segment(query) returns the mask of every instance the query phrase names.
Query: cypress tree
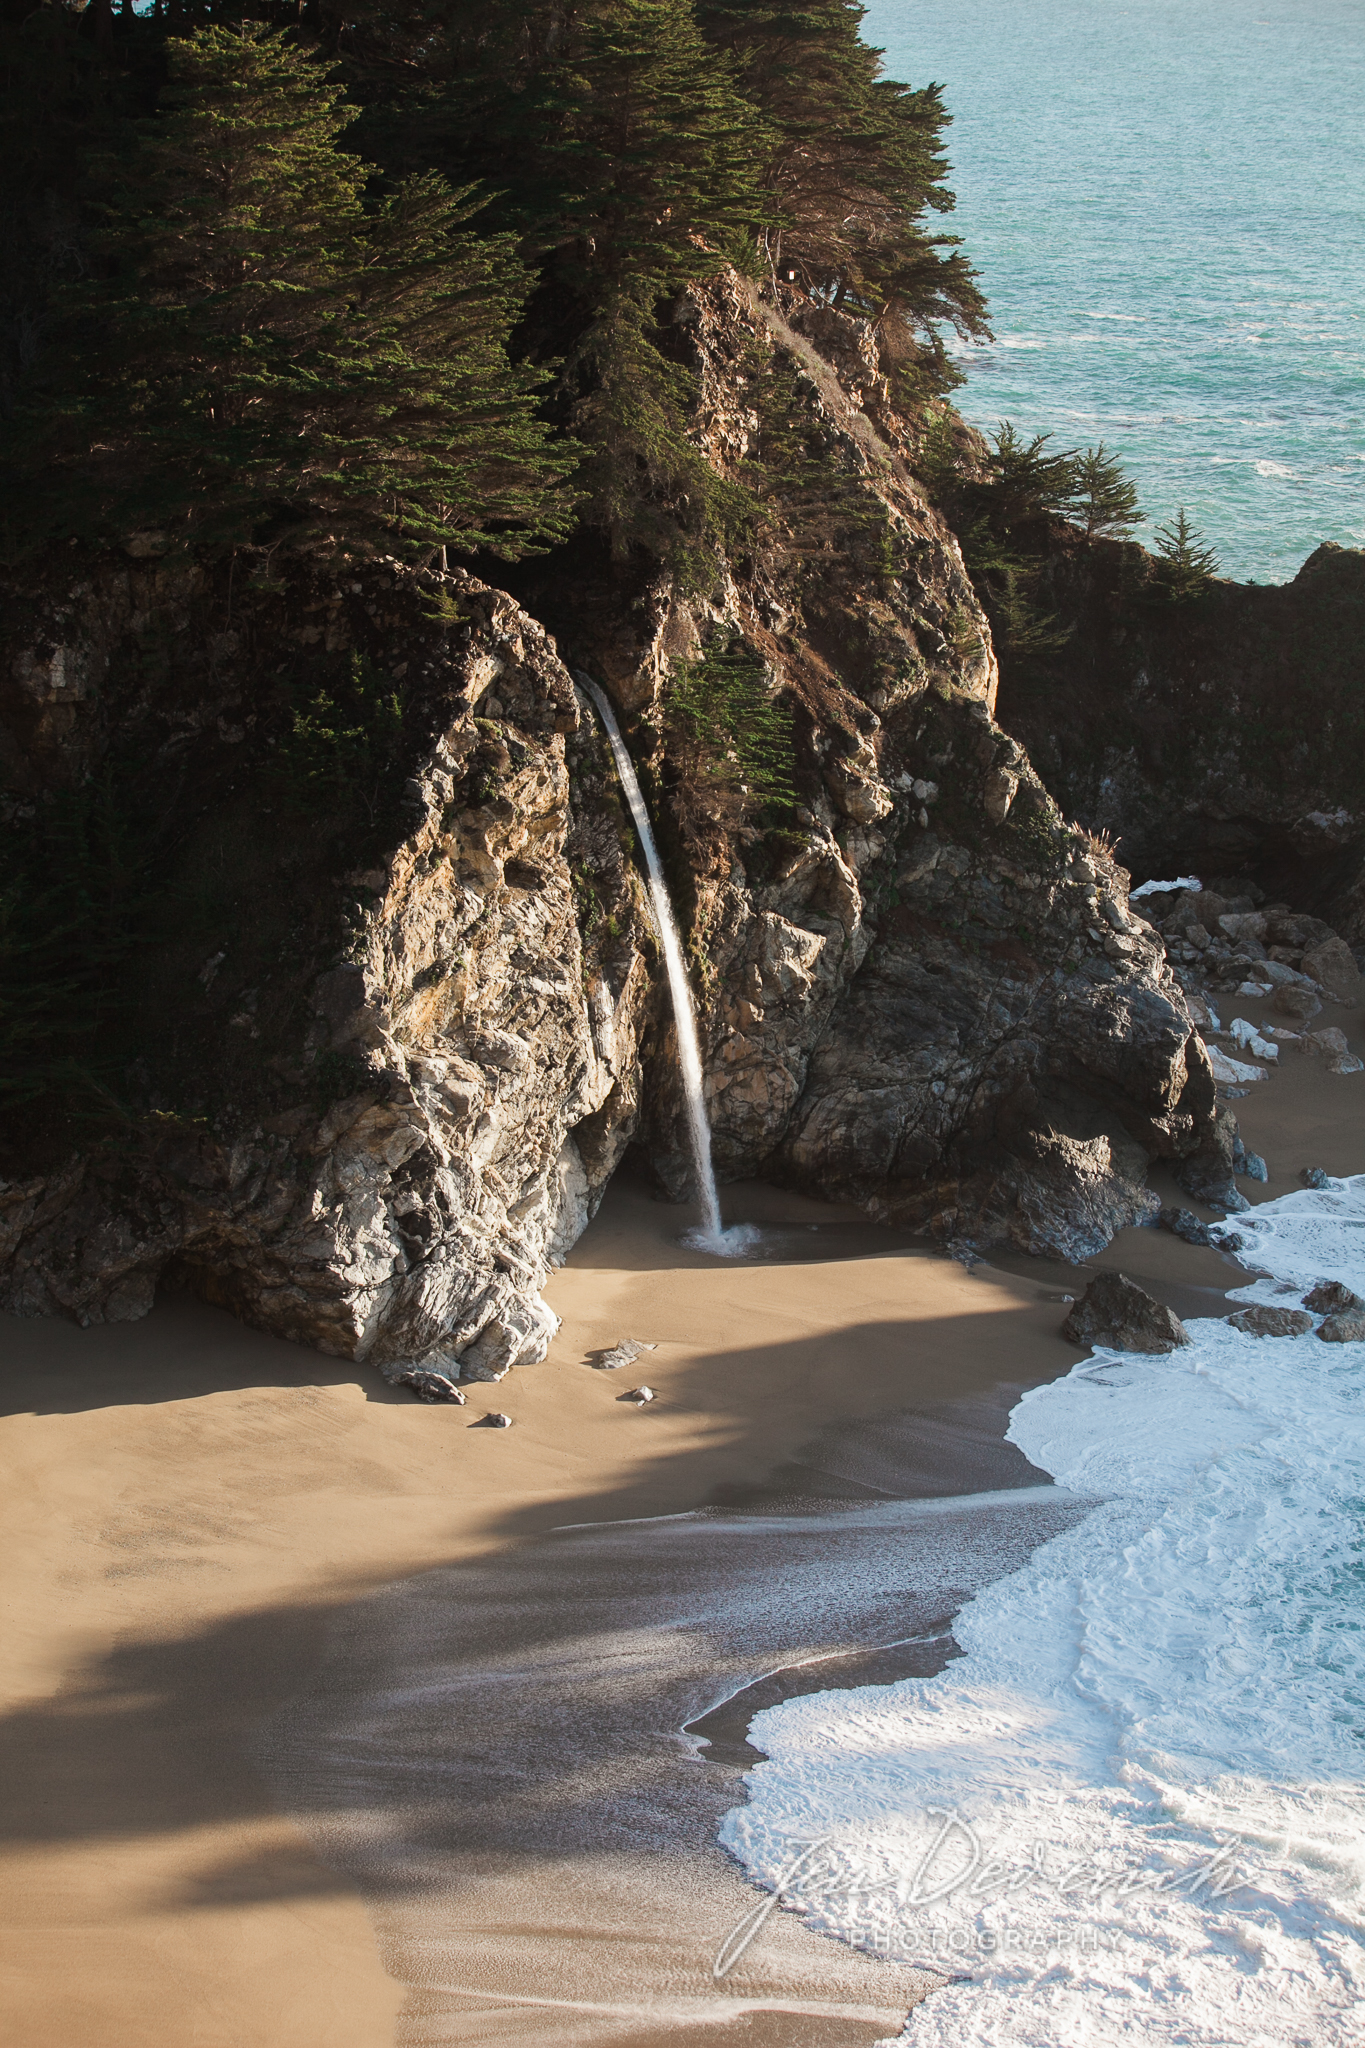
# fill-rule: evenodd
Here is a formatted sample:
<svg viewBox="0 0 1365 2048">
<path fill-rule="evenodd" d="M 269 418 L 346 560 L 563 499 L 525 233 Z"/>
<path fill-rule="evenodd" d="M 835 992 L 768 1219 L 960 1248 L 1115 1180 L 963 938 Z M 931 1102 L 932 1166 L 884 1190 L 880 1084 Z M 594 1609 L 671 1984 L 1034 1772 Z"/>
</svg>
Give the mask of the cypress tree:
<svg viewBox="0 0 1365 2048">
<path fill-rule="evenodd" d="M 1075 457 L 1073 468 L 1074 488 L 1073 515 L 1083 523 L 1087 539 L 1120 536 L 1125 530 L 1141 523 L 1142 513 L 1138 507 L 1136 486 L 1125 474 L 1119 462 L 1109 455 L 1102 442 Z"/>
<path fill-rule="evenodd" d="M 942 136 L 950 121 L 938 85 L 914 88 L 881 76 L 881 52 L 860 40 L 864 8 L 854 0 L 700 0 L 699 15 L 706 36 L 735 60 L 739 85 L 764 115 L 774 139 L 764 167 L 764 182 L 780 222 L 767 247 L 775 271 L 878 323 L 883 355 L 895 365 L 902 401 L 917 404 L 962 382 L 942 342 L 943 325 L 964 337 L 988 335 L 985 303 L 957 236 L 929 232 L 924 216 L 953 210 Z"/>
<path fill-rule="evenodd" d="M 666 308 L 689 281 L 709 274 L 745 239 L 751 252 L 765 205 L 757 175 L 767 137 L 764 122 L 734 87 L 729 67 L 700 37 L 689 0 L 593 0 L 569 14 L 521 1 L 471 24 L 460 74 L 443 98 L 443 124 L 457 175 L 481 174 L 493 196 L 488 216 L 515 229 L 542 279 L 522 332 L 528 346 L 558 365 L 562 416 L 589 450 L 579 477 L 589 497 L 585 515 L 607 530 L 618 553 L 638 544 L 684 568 L 744 514 L 744 494 L 720 480 L 687 437 L 696 381 L 668 342 Z"/>
<path fill-rule="evenodd" d="M 479 241 L 460 229 L 470 203 L 431 175 L 411 179 L 377 209 L 364 206 L 368 166 L 336 145 L 354 113 L 317 64 L 279 35 L 250 24 L 238 30 L 211 27 L 171 43 L 167 112 L 138 125 L 132 151 L 107 167 L 108 191 L 96 244 L 107 273 L 71 289 L 46 388 L 34 389 L 19 451 L 45 517 L 26 521 L 29 541 L 65 534 L 107 539 L 158 526 L 181 544 L 359 550 L 489 545 L 510 556 L 567 530 L 570 507 L 559 485 L 574 451 L 553 451 L 535 412 L 536 376 L 509 363 L 504 344 L 527 284 L 506 241 Z"/>
<path fill-rule="evenodd" d="M 1211 580 L 1219 573 L 1220 563 L 1213 549 L 1205 544 L 1204 537 L 1190 522 L 1182 505 L 1173 521 L 1156 530 L 1156 548 L 1158 559 L 1156 578 L 1158 589 L 1170 602 L 1187 602 L 1202 595 Z"/>
</svg>

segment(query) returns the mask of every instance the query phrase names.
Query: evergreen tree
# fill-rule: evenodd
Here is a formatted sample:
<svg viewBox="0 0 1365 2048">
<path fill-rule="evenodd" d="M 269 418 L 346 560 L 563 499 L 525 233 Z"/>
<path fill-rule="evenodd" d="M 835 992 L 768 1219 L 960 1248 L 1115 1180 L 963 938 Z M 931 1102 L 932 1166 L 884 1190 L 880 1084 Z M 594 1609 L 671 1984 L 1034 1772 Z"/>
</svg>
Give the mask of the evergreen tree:
<svg viewBox="0 0 1365 2048">
<path fill-rule="evenodd" d="M 589 495 L 585 515 L 608 531 L 618 552 L 637 545 L 684 563 L 743 515 L 743 494 L 724 485 L 687 436 L 696 383 L 668 345 L 665 309 L 689 281 L 713 273 L 727 250 L 754 238 L 765 207 L 757 178 L 767 131 L 698 31 L 689 0 L 591 0 L 569 13 L 527 0 L 470 19 L 455 78 L 440 102 L 448 157 L 455 174 L 482 177 L 491 193 L 489 217 L 516 230 L 542 278 L 522 335 L 541 358 L 558 360 L 564 419 L 590 450 L 579 477 Z"/>
<path fill-rule="evenodd" d="M 526 286 L 509 246 L 460 232 L 470 204 L 432 175 L 408 180 L 378 209 L 363 205 L 368 166 L 336 146 L 353 113 L 316 64 L 277 34 L 249 24 L 240 30 L 211 27 L 171 44 L 167 112 L 138 125 L 134 148 L 108 167 L 108 195 L 96 244 L 107 273 L 69 289 L 65 324 L 19 436 L 22 492 L 37 492 L 41 521 L 23 505 L 28 542 L 64 533 L 104 539 L 159 526 L 181 544 L 339 549 L 489 545 L 510 556 L 567 531 L 570 507 L 558 486 L 574 452 L 552 451 L 534 409 L 538 377 L 509 365 L 504 344 Z"/>
<path fill-rule="evenodd" d="M 1158 557 L 1157 582 L 1162 593 L 1173 602 L 1189 601 L 1203 594 L 1211 579 L 1219 574 L 1220 564 L 1214 551 L 1204 543 L 1204 537 L 1189 522 L 1185 508 L 1180 507 L 1174 521 L 1156 530 L 1156 549 Z"/>
<path fill-rule="evenodd" d="M 980 487 L 993 527 L 1002 533 L 1075 509 L 1078 495 L 1078 459 L 1075 450 L 1049 451 L 1050 434 L 1039 434 L 1025 442 L 1011 421 L 1000 422 L 988 460 L 988 472 Z"/>
<path fill-rule="evenodd" d="M 987 335 L 985 302 L 956 236 L 928 232 L 923 216 L 953 210 L 941 137 L 950 120 L 937 84 L 916 89 L 881 76 L 881 53 L 860 40 L 864 8 L 855 0 L 699 0 L 699 16 L 706 36 L 735 59 L 740 86 L 765 116 L 774 137 L 763 174 L 779 222 L 767 245 L 773 268 L 833 302 L 876 320 L 884 358 L 896 363 L 902 399 L 917 403 L 962 381 L 941 340 L 943 325 L 966 337 Z"/>
<path fill-rule="evenodd" d="M 946 420 L 937 416 L 922 448 L 921 467 L 933 493 L 960 540 L 966 564 L 985 605 L 1002 653 L 1034 661 L 1064 641 L 1066 633 L 1040 596 L 1051 521 L 1077 509 L 1079 459 L 1075 450 L 1052 451 L 1048 434 L 1024 439 L 1010 421 L 1001 421 L 982 461 L 979 442 L 959 447 Z"/>
<path fill-rule="evenodd" d="M 1074 494 L 1073 513 L 1083 524 L 1087 539 L 1121 536 L 1124 531 L 1141 523 L 1142 515 L 1138 507 L 1136 486 L 1125 474 L 1119 462 L 1109 455 L 1102 443 L 1086 450 L 1074 460 Z"/>
</svg>

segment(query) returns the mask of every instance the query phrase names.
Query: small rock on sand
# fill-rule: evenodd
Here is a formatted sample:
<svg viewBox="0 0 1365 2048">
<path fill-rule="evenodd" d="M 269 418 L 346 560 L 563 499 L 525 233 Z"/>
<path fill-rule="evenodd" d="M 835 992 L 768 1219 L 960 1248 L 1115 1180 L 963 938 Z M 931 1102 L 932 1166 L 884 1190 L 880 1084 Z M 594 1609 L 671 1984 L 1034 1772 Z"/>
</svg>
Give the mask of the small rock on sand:
<svg viewBox="0 0 1365 2048">
<path fill-rule="evenodd" d="M 1164 1355 L 1191 1341 L 1178 1315 L 1120 1273 L 1103 1273 L 1090 1283 L 1061 1326 L 1062 1334 L 1076 1344 L 1110 1346 L 1117 1349 Z"/>
<path fill-rule="evenodd" d="M 1321 1168 L 1309 1167 L 1301 1170 L 1300 1179 L 1306 1188 L 1313 1190 L 1330 1189 L 1333 1184 L 1331 1177 Z"/>
<path fill-rule="evenodd" d="M 1210 1245 L 1213 1241 L 1209 1227 L 1187 1209 L 1163 1207 L 1157 1219 L 1159 1226 L 1171 1232 L 1190 1244 L 1201 1246 Z"/>
<path fill-rule="evenodd" d="M 647 1386 L 642 1386 L 629 1391 L 628 1398 L 642 1406 L 652 1401 L 656 1398 L 654 1390 Z"/>
<path fill-rule="evenodd" d="M 594 1362 L 594 1370 L 615 1370 L 630 1364 L 641 1355 L 657 1348 L 655 1344 L 631 1338 L 621 1340 Z"/>
<path fill-rule="evenodd" d="M 504 1429 L 512 1427 L 512 1418 L 504 1413 L 495 1411 L 489 1413 L 486 1418 L 488 1426 L 499 1429 Z"/>
<path fill-rule="evenodd" d="M 1303 1311 L 1258 1304 L 1241 1310 L 1227 1318 L 1229 1325 L 1243 1333 L 1259 1337 L 1292 1337 L 1306 1334 L 1314 1328 L 1312 1317 Z"/>
<path fill-rule="evenodd" d="M 447 1402 L 462 1405 L 466 1403 L 466 1395 L 447 1375 L 433 1370 L 414 1368 L 395 1376 L 391 1383 L 395 1386 L 409 1386 L 420 1400 L 428 1403 Z"/>
</svg>

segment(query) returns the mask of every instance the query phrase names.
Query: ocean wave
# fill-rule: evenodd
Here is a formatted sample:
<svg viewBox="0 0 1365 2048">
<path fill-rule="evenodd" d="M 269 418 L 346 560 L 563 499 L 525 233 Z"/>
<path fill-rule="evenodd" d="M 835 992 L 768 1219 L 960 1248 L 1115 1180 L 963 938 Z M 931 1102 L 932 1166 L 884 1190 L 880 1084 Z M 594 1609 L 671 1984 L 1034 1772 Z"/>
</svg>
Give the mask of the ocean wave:
<svg viewBox="0 0 1365 2048">
<path fill-rule="evenodd" d="M 1255 1339 L 1213 1319 L 1191 1324 L 1192 1346 L 1165 1359 L 1101 1351 L 1015 1408 L 1010 1438 L 1069 1490 L 1106 1497 L 1097 1511 L 962 1609 L 953 1631 L 966 1655 L 933 1680 L 805 1697 L 758 1716 L 752 1734 L 771 1759 L 750 1774 L 751 1802 L 727 1816 L 721 1840 L 770 1888 L 805 1854 L 785 1898 L 817 1927 L 866 1949 L 959 1974 L 912 2014 L 904 2039 L 927 2048 L 1055 2048 L 1056 2042 L 1242 2044 L 1355 2041 L 1365 1985 L 1365 1368 L 1359 1348 L 1317 1338 Z M 1365 1293 L 1365 1176 L 1263 1205 L 1244 1219 L 1263 1278 L 1238 1291 L 1245 1301 L 1281 1301 L 1327 1276 Z"/>
</svg>

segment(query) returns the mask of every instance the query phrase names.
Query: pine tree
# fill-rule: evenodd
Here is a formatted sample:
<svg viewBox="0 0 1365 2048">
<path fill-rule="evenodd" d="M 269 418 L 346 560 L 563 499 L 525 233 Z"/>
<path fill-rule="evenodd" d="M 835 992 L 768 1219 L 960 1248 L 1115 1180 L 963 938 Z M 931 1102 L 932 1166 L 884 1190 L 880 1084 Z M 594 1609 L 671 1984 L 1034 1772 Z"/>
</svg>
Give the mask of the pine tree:
<svg viewBox="0 0 1365 2048">
<path fill-rule="evenodd" d="M 1142 515 L 1138 507 L 1136 486 L 1125 474 L 1117 459 L 1109 456 L 1102 442 L 1075 457 L 1073 515 L 1082 522 L 1087 539 L 1119 536 L 1126 530 L 1141 523 Z"/>
<path fill-rule="evenodd" d="M 1203 594 L 1209 583 L 1219 573 L 1220 564 L 1214 551 L 1204 543 L 1204 537 L 1189 522 L 1185 508 L 1180 507 L 1174 521 L 1156 530 L 1156 549 L 1159 560 L 1156 575 L 1159 590 L 1172 602 L 1191 601 Z"/>
<path fill-rule="evenodd" d="M 23 480 L 47 516 L 26 522 L 29 541 L 64 534 L 113 539 L 139 528 L 162 528 L 179 544 L 358 550 L 489 545 L 510 556 L 567 531 L 570 507 L 559 485 L 576 451 L 552 450 L 535 411 L 536 376 L 507 362 L 505 339 L 527 285 L 506 241 L 481 241 L 460 230 L 471 204 L 432 175 L 409 180 L 377 210 L 363 204 L 369 167 L 336 145 L 354 113 L 317 65 L 280 35 L 250 24 L 238 30 L 211 27 L 170 45 L 169 111 L 140 124 L 129 156 L 108 166 L 108 197 L 97 245 L 107 273 L 69 291 L 67 319 L 46 382 L 31 393 Z"/>
</svg>

